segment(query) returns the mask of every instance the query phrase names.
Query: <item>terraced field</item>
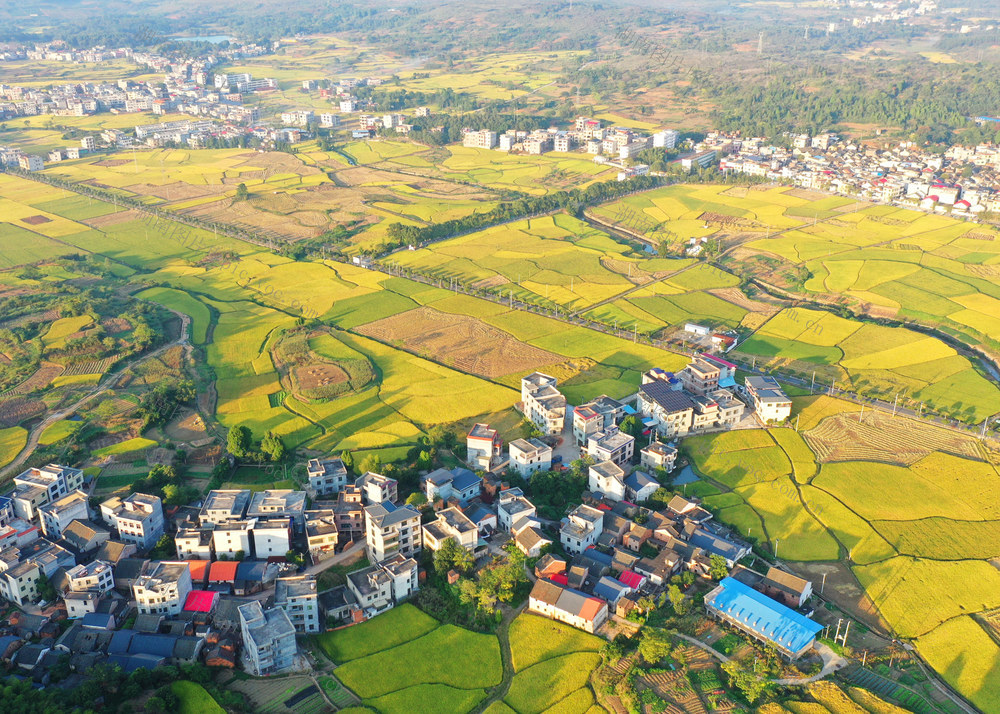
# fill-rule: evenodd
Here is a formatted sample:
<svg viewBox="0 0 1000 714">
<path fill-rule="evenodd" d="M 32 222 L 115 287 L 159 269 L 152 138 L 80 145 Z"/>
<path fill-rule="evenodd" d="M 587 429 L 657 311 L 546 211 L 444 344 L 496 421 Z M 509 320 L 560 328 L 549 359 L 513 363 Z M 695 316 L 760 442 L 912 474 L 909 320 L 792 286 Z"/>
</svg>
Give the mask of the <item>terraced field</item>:
<svg viewBox="0 0 1000 714">
<path fill-rule="evenodd" d="M 997 711 L 996 686 L 988 673 L 1000 671 L 1000 648 L 984 627 L 1000 604 L 997 598 L 1000 575 L 993 564 L 1000 555 L 1000 474 L 975 439 L 887 414 L 867 412 L 862 420 L 854 405 L 827 397 L 795 398 L 793 417 L 798 414 L 802 436 L 788 428 L 690 437 L 681 443 L 699 473 L 718 485 L 718 493 L 704 498 L 717 517 L 755 540 L 767 542 L 786 561 L 842 560 L 852 571 L 886 627 L 915 642 L 920 653 L 953 684 L 986 711 Z M 984 613 L 983 627 L 969 615 Z"/>
</svg>

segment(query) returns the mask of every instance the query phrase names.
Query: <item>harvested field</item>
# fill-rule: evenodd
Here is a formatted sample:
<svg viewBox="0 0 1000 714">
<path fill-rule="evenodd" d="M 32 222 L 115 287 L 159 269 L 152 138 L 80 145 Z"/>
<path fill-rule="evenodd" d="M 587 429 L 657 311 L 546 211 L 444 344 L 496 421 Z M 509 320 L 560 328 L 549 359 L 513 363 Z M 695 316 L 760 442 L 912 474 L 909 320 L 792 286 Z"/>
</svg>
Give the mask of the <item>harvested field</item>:
<svg viewBox="0 0 1000 714">
<path fill-rule="evenodd" d="M 94 163 L 95 166 L 106 167 L 115 167 L 124 165 L 128 163 L 128 160 L 122 159 L 108 159 L 100 161 Z"/>
<path fill-rule="evenodd" d="M 983 460 L 976 439 L 916 421 L 879 412 L 870 411 L 859 421 L 858 414 L 836 414 L 825 419 L 815 428 L 802 435 L 821 463 L 841 461 L 879 461 L 908 467 L 936 450 L 975 460 Z"/>
<path fill-rule="evenodd" d="M 71 376 L 89 374 L 103 374 L 109 370 L 113 364 L 117 362 L 121 357 L 121 355 L 115 355 L 99 360 L 94 360 L 83 362 L 67 367 L 63 374 L 65 376 Z"/>
<path fill-rule="evenodd" d="M 350 378 L 346 371 L 334 364 L 315 364 L 293 367 L 292 372 L 296 383 L 300 385 L 302 389 L 309 390 L 340 383 L 347 382 Z"/>
<path fill-rule="evenodd" d="M 135 184 L 124 186 L 124 190 L 143 196 L 151 196 L 172 201 L 193 199 L 211 195 L 223 193 L 225 187 L 219 186 L 194 185 L 181 182 L 171 182 L 173 183 L 156 185 L 145 183 Z"/>
<path fill-rule="evenodd" d="M 510 280 L 502 275 L 498 274 L 490 277 L 481 279 L 472 283 L 472 287 L 481 290 L 486 290 L 510 283 Z"/>
<path fill-rule="evenodd" d="M 46 405 L 42 400 L 17 397 L 0 401 L 0 428 L 11 427 L 23 421 L 45 413 Z"/>
<path fill-rule="evenodd" d="M 562 356 L 532 346 L 519 341 L 506 332 L 488 325 L 477 319 L 463 315 L 445 313 L 426 307 L 422 307 L 358 327 L 358 332 L 389 343 L 399 344 L 406 349 L 421 355 L 425 355 L 471 374 L 493 378 L 517 372 L 529 372 L 540 367 L 565 361 Z"/>
<path fill-rule="evenodd" d="M 82 220 L 81 222 L 89 226 L 96 228 L 101 228 L 115 225 L 131 221 L 138 220 L 143 217 L 143 213 L 136 210 L 130 209 Z"/>
<path fill-rule="evenodd" d="M 783 307 L 768 302 L 758 301 L 746 296 L 740 288 L 733 287 L 728 288 L 720 288 L 706 291 L 730 303 L 754 313 L 761 313 L 769 316 L 775 314 L 780 311 Z"/>
<path fill-rule="evenodd" d="M 788 196 L 792 196 L 810 201 L 818 201 L 829 197 L 829 194 L 823 192 L 801 188 L 793 188 L 783 193 Z"/>
<path fill-rule="evenodd" d="M 20 219 L 25 223 L 29 225 L 38 225 L 46 223 L 51 222 L 51 219 L 45 216 L 41 215 L 36 215 L 27 217 Z"/>
<path fill-rule="evenodd" d="M 26 394 L 42 389 L 49 385 L 55 378 L 61 374 L 64 366 L 49 362 L 43 362 L 37 371 L 19 385 L 1 395 L 0 396 L 12 396 Z"/>
<path fill-rule="evenodd" d="M 102 320 L 100 324 L 108 334 L 118 334 L 132 329 L 131 324 L 124 318 L 117 317 L 115 318 L 106 318 Z"/>
</svg>

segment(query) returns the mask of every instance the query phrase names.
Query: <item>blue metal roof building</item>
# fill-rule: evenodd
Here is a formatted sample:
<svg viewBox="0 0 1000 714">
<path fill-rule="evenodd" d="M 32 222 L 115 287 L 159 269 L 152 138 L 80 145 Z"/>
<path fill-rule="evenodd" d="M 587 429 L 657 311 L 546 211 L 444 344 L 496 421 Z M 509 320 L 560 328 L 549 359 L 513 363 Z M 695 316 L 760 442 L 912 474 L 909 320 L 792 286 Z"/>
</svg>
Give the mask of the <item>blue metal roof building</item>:
<svg viewBox="0 0 1000 714">
<path fill-rule="evenodd" d="M 816 634 L 824 627 L 731 577 L 726 577 L 705 599 L 706 609 L 713 615 L 764 642 L 771 644 L 791 659 L 796 659 L 812 647 Z"/>
</svg>

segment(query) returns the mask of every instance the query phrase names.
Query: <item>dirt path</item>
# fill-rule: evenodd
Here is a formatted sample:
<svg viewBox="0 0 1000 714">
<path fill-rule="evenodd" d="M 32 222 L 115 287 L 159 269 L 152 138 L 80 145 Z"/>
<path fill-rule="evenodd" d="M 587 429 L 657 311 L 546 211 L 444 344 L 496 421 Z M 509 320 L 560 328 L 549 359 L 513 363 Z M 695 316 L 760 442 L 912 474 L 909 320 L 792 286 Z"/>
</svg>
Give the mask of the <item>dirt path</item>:
<svg viewBox="0 0 1000 714">
<path fill-rule="evenodd" d="M 503 669 L 503 678 L 500 684 L 494 687 L 490 695 L 472 710 L 471 714 L 481 714 L 493 704 L 504 699 L 508 694 L 514 674 L 509 636 L 510 623 L 527 607 L 527 601 L 516 609 L 508 610 L 504 615 L 498 629 L 497 634 L 499 642 Z"/>
<path fill-rule="evenodd" d="M 188 342 L 188 334 L 191 320 L 187 315 L 171 310 L 175 314 L 181 319 L 181 330 L 178 338 L 147 354 L 130 361 L 108 376 L 103 385 L 99 384 L 78 401 L 61 411 L 51 414 L 32 429 L 29 435 L 25 446 L 12 462 L 0 470 L 0 478 L 6 478 L 18 468 L 34 451 L 44 430 L 49 426 L 67 417 L 115 386 L 128 369 L 146 360 L 157 357 L 164 352 L 178 345 L 183 345 L 189 353 L 191 348 Z"/>
</svg>

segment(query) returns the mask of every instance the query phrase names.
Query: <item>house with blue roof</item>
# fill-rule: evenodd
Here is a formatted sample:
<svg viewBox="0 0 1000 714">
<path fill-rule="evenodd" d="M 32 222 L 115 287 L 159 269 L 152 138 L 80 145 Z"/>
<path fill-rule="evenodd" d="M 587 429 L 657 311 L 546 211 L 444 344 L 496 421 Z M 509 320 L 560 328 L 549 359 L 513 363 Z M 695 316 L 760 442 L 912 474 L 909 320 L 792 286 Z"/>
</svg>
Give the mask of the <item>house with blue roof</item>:
<svg viewBox="0 0 1000 714">
<path fill-rule="evenodd" d="M 474 498 L 480 495 L 482 479 L 469 469 L 458 467 L 450 470 L 442 468 L 435 470 L 423 478 L 425 494 L 429 502 L 433 502 L 438 499 L 446 501 L 455 499 L 464 507 Z"/>
<path fill-rule="evenodd" d="M 705 598 L 705 606 L 708 613 L 765 643 L 772 645 L 790 660 L 796 660 L 812 648 L 817 634 L 823 626 L 731 577 L 726 577 Z"/>
</svg>

